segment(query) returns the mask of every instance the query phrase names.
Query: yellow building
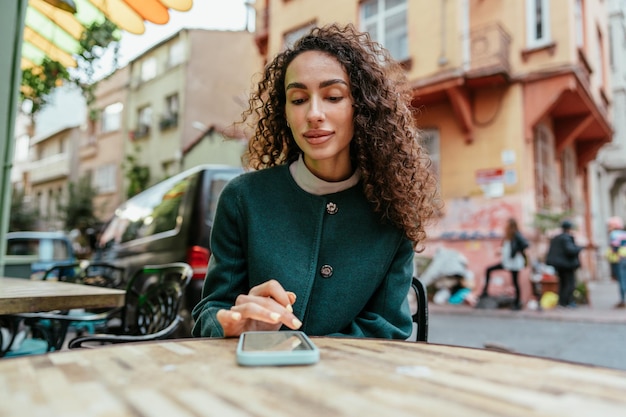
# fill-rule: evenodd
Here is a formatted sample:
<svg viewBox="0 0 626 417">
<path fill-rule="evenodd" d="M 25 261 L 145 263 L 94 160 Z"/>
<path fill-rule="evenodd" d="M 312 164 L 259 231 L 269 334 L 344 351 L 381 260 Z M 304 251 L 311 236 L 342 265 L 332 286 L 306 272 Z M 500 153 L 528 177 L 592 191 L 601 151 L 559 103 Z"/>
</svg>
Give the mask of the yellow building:
<svg viewBox="0 0 626 417">
<path fill-rule="evenodd" d="M 601 146 L 611 140 L 610 112 L 611 90 L 607 70 L 607 14 L 603 0 L 451 0 L 429 1 L 407 0 L 257 0 L 256 44 L 266 61 L 313 26 L 334 22 L 353 23 L 387 47 L 395 58 L 402 62 L 414 87 L 414 102 L 425 141 L 439 174 L 446 210 L 437 225 L 430 230 L 426 255 L 442 246 L 461 250 L 480 283 L 486 266 L 498 261 L 497 251 L 505 222 L 510 217 L 516 218 L 524 234 L 532 241 L 533 256 L 540 258 L 544 255 L 546 238 L 533 227 L 536 212 L 569 213 L 577 226 L 576 243 L 591 245 L 590 192 L 587 182 L 587 167 Z M 595 252 L 588 249 L 583 256 L 583 278 L 593 278 Z M 530 289 L 526 285 L 522 296 L 527 296 Z"/>
</svg>

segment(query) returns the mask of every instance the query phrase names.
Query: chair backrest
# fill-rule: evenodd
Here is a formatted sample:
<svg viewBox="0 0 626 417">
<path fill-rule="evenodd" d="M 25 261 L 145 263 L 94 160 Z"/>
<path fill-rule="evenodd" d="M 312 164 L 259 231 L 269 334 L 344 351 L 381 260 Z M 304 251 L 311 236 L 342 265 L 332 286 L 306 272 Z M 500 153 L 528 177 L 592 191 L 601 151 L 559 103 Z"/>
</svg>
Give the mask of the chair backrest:
<svg viewBox="0 0 626 417">
<path fill-rule="evenodd" d="M 125 268 L 117 266 L 107 262 L 91 262 L 85 266 L 82 272 L 82 283 L 86 285 L 92 285 L 110 288 L 124 288 L 124 280 Z"/>
<path fill-rule="evenodd" d="M 80 262 L 75 262 L 73 263 L 58 264 L 50 267 L 44 272 L 42 279 L 45 280 L 56 280 L 64 282 L 75 282 L 77 283 L 81 281 L 81 277 L 83 272 L 83 268 Z"/>
<path fill-rule="evenodd" d="M 170 263 L 158 265 L 147 265 L 135 273 L 128 282 L 124 308 L 122 315 L 122 332 L 127 335 L 145 335 L 155 333 L 169 326 L 172 322 L 176 321 L 180 310 L 185 289 L 193 275 L 193 271 L 187 263 Z"/>
<path fill-rule="evenodd" d="M 413 332 L 409 340 L 428 342 L 428 300 L 426 287 L 424 285 L 417 277 L 413 277 L 409 297 L 413 322 Z"/>
<path fill-rule="evenodd" d="M 48 280 L 55 279 L 59 281 L 76 283 L 111 288 L 122 288 L 124 284 L 124 277 L 125 269 L 106 262 L 93 262 L 84 261 L 67 264 L 60 264 L 54 265 L 45 271 L 42 280 Z"/>
</svg>

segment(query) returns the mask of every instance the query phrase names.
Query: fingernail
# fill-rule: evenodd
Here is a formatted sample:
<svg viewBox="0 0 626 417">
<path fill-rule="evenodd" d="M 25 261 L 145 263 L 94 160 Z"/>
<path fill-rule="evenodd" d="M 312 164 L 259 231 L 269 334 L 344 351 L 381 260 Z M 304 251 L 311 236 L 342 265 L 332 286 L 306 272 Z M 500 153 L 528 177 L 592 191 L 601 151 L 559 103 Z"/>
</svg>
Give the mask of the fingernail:
<svg viewBox="0 0 626 417">
<path fill-rule="evenodd" d="M 286 310 L 291 313 L 293 312 L 293 309 L 291 304 L 289 304 L 286 306 Z"/>
<path fill-rule="evenodd" d="M 270 318 L 274 321 L 275 321 L 275 322 L 279 320 L 281 316 L 279 313 L 274 312 L 270 314 Z"/>
<path fill-rule="evenodd" d="M 241 313 L 237 312 L 233 312 L 231 316 L 232 319 L 236 321 L 239 321 L 241 318 Z"/>
<path fill-rule="evenodd" d="M 302 326 L 302 322 L 296 318 L 295 317 L 292 321 L 292 325 L 293 324 L 295 328 L 300 328 Z"/>
</svg>

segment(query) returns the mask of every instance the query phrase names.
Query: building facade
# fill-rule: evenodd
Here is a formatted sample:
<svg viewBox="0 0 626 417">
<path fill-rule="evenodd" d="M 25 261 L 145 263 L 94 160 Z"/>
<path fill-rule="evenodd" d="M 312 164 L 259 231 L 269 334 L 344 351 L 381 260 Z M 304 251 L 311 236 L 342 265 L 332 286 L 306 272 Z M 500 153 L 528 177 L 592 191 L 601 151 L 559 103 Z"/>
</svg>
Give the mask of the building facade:
<svg viewBox="0 0 626 417">
<path fill-rule="evenodd" d="M 95 98 L 92 109 L 87 116 L 86 124 L 87 128 L 85 133 L 81 138 L 79 148 L 79 177 L 89 177 L 92 186 L 97 192 L 93 202 L 96 217 L 102 220 L 107 219 L 112 216 L 115 209 L 123 200 L 123 177 L 124 151 L 128 136 L 124 128 L 126 119 L 124 110 L 127 101 L 129 78 L 129 70 L 127 66 L 119 69 L 97 83 L 94 94 Z"/>
<path fill-rule="evenodd" d="M 576 241 L 590 248 L 583 253 L 583 279 L 595 278 L 597 255 L 593 229 L 588 170 L 599 149 L 611 140 L 612 128 L 609 121 L 612 99 L 610 78 L 606 3 L 601 0 L 527 0 L 523 1 L 469 0 L 431 2 L 411 0 L 356 0 L 337 2 L 331 0 L 257 1 L 256 43 L 266 61 L 313 26 L 334 22 L 354 24 L 387 47 L 395 58 L 403 63 L 414 89 L 414 101 L 425 144 L 428 148 L 438 173 L 445 205 L 444 214 L 429 232 L 426 254 L 431 254 L 439 247 L 457 249 L 465 255 L 480 287 L 486 266 L 498 262 L 498 251 L 507 218 L 514 217 L 532 243 L 532 257 L 542 259 L 545 255 L 547 238 L 555 231 L 535 227 L 538 214 L 567 216 L 576 222 Z M 523 296 L 528 297 L 529 285 L 523 285 Z"/>
<path fill-rule="evenodd" d="M 149 175 L 144 188 L 195 165 L 208 163 L 240 166 L 245 143 L 241 131 L 232 124 L 239 120 L 255 76 L 263 67 L 255 46 L 253 33 L 242 31 L 218 31 L 199 29 L 183 29 L 155 45 L 96 84 L 93 103 L 87 108 L 83 97 L 74 95 L 70 103 L 55 99 L 36 116 L 34 136 L 25 138 L 29 143 L 28 159 L 19 162 L 20 168 L 13 173 L 15 185 L 24 188 L 28 198 L 35 201 L 43 218 L 39 229 L 62 229 L 55 202 L 67 197 L 69 183 L 87 177 L 97 194 L 94 200 L 95 215 L 102 222 L 107 221 L 119 205 L 128 198 L 128 171 L 134 168 L 144 169 Z M 79 117 L 79 121 L 69 128 L 64 124 Z"/>
<path fill-rule="evenodd" d="M 129 87 L 125 109 L 128 139 L 125 143 L 125 154 L 135 156 L 138 165 L 149 168 L 150 185 L 179 172 L 191 163 L 185 159 L 199 163 L 204 161 L 239 166 L 242 149 L 242 142 L 221 140 L 218 148 L 195 146 L 213 125 L 224 126 L 219 131 L 226 129 L 239 119 L 251 87 L 254 73 L 261 70 L 260 59 L 254 45 L 253 34 L 245 31 L 219 31 L 195 29 L 183 29 L 171 37 L 162 41 L 129 63 Z"/>
<path fill-rule="evenodd" d="M 28 169 L 24 174 L 25 181 L 28 185 L 27 191 L 39 213 L 39 221 L 37 226 L 38 230 L 63 230 L 65 225 L 60 207 L 67 203 L 68 187 L 70 182 L 76 183 L 78 179 L 77 175 L 78 157 L 76 150 L 80 141 L 82 130 L 80 126 L 69 126 L 42 138 L 32 137 L 30 149 L 31 155 Z"/>
<path fill-rule="evenodd" d="M 612 89 L 613 126 L 614 130 L 612 142 L 602 147 L 596 159 L 591 165 L 590 176 L 589 180 L 595 192 L 595 198 L 592 206 L 595 235 L 594 240 L 598 242 L 600 247 L 606 248 L 608 244 L 608 239 L 606 226 L 608 218 L 612 216 L 618 216 L 626 220 L 626 2 L 622 0 L 608 0 L 609 24 L 609 67 Z M 609 276 L 608 265 L 604 261 L 604 276 Z"/>
</svg>

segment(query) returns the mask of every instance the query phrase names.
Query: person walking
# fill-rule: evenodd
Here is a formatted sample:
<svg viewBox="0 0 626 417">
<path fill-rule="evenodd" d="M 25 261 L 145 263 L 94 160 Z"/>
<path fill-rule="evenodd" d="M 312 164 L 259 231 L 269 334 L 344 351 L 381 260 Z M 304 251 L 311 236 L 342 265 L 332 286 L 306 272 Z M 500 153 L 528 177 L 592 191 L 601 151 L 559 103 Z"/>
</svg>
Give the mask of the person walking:
<svg viewBox="0 0 626 417">
<path fill-rule="evenodd" d="M 497 270 L 506 270 L 510 272 L 515 292 L 515 297 L 512 310 L 521 310 L 520 293 L 518 278 L 519 273 L 526 265 L 526 256 L 525 251 L 529 246 L 528 242 L 523 236 L 519 230 L 516 220 L 511 217 L 506 223 L 504 235 L 500 250 L 500 262 L 487 268 L 485 274 L 485 282 L 481 298 L 488 297 L 488 286 L 491 274 Z"/>
<path fill-rule="evenodd" d="M 568 220 L 564 220 L 561 224 L 562 232 L 550 240 L 548 251 L 546 258 L 546 264 L 554 267 L 558 276 L 559 286 L 559 296 L 558 305 L 561 307 L 575 307 L 573 296 L 576 283 L 575 272 L 580 266 L 579 254 L 584 247 L 576 245 L 573 235 L 571 233 L 573 226 L 572 222 Z"/>
<path fill-rule="evenodd" d="M 621 218 L 615 216 L 608 219 L 609 241 L 609 247 L 607 253 L 607 258 L 611 265 L 611 269 L 612 277 L 619 283 L 619 301 L 614 308 L 626 308 L 626 232 L 624 229 L 624 224 Z"/>
<path fill-rule="evenodd" d="M 253 131 L 243 161 L 251 170 L 228 182 L 219 198 L 211 238 L 211 253 L 202 299 L 192 311 L 195 324 L 191 334 L 196 337 L 236 337 L 246 331 L 296 329 L 314 335 L 407 339 L 413 328 L 407 297 L 412 282 L 414 254 L 426 238 L 426 224 L 435 217 L 439 200 L 436 179 L 429 167 L 431 161 L 421 142 L 411 106 L 411 88 L 399 63 L 394 62 L 387 50 L 351 25 L 331 25 L 315 28 L 268 63 L 243 115 L 243 120 L 251 115 Z"/>
</svg>

